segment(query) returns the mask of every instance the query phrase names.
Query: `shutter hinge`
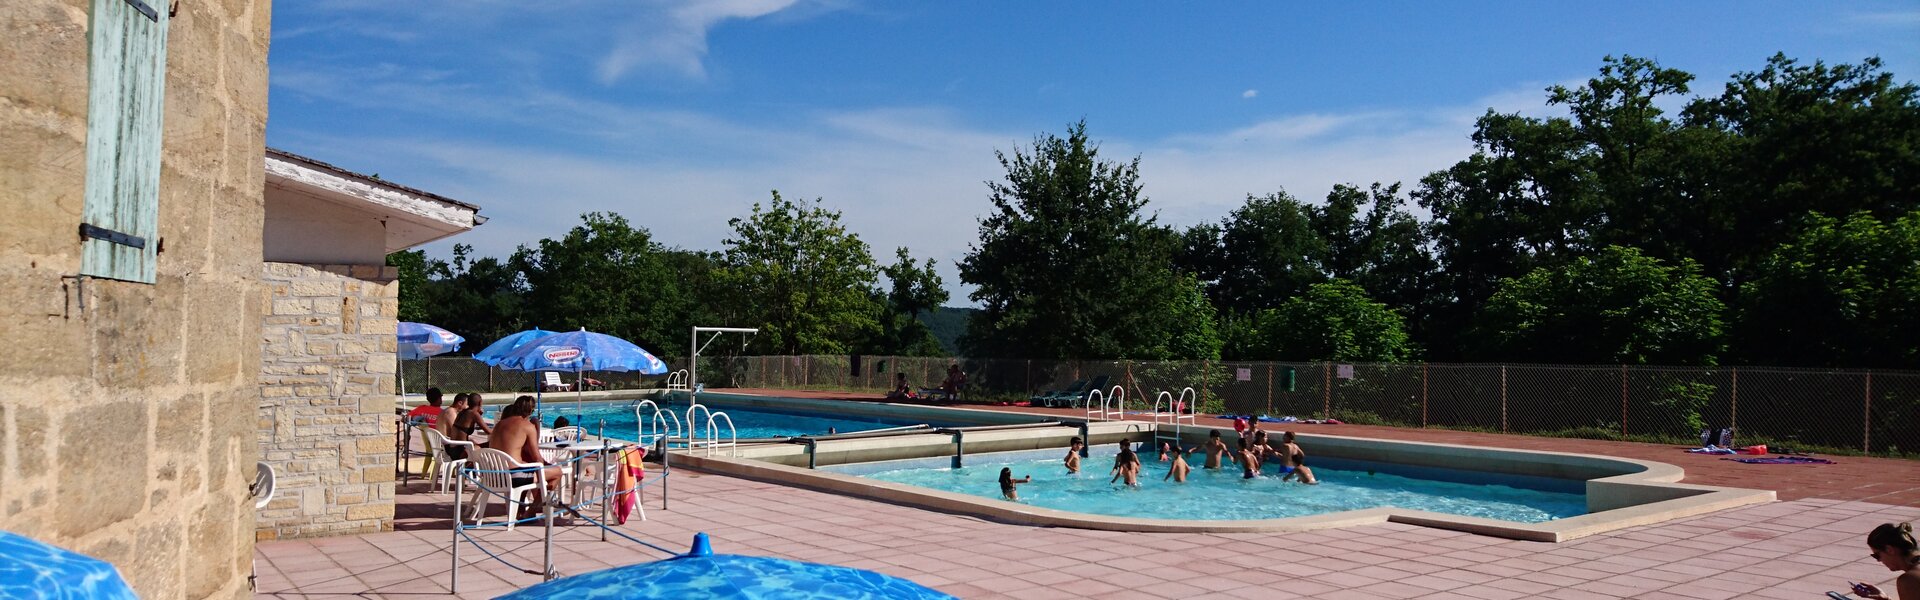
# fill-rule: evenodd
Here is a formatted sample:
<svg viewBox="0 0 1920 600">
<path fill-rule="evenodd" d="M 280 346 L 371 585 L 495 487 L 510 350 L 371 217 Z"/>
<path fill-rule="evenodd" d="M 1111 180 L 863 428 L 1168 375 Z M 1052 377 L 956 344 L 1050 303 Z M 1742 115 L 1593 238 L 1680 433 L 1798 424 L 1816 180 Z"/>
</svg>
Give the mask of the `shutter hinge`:
<svg viewBox="0 0 1920 600">
<path fill-rule="evenodd" d="M 83 239 L 97 239 L 120 245 L 127 246 L 137 249 L 145 249 L 147 241 L 143 238 L 91 225 L 83 222 L 79 227 L 79 233 Z"/>
<path fill-rule="evenodd" d="M 159 19 L 158 12 L 143 0 L 125 0 L 127 3 L 152 21 L 157 23 Z"/>
</svg>

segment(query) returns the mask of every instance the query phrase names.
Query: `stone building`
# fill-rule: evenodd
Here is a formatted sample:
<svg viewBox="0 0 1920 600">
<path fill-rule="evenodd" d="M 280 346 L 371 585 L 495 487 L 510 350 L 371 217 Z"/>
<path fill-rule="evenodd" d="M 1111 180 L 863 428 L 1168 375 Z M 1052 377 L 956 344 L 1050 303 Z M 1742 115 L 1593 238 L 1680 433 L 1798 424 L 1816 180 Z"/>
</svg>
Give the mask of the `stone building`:
<svg viewBox="0 0 1920 600">
<path fill-rule="evenodd" d="M 259 456 L 255 418 L 259 401 L 260 323 L 268 302 L 260 286 L 270 2 L 82 0 L 9 0 L 0 12 L 0 341 L 0 528 L 111 561 L 144 598 L 246 597 L 254 524 L 248 486 Z"/>
<path fill-rule="evenodd" d="M 145 598 L 244 597 L 255 536 L 310 535 L 387 528 L 391 518 L 392 386 L 395 292 L 393 272 L 380 266 L 385 252 L 464 231 L 481 221 L 474 207 L 264 148 L 271 1 L 13 0 L 0 13 L 0 343 L 0 528 L 110 561 Z M 279 466 L 282 495 L 257 518 L 249 490 L 257 460 Z"/>
<path fill-rule="evenodd" d="M 394 418 L 398 274 L 384 263 L 387 254 L 469 230 L 484 221 L 473 205 L 344 170 L 309 158 L 269 149 L 266 156 L 265 233 L 262 278 L 268 290 L 261 341 L 259 440 L 264 459 L 281 471 L 275 498 L 258 516 L 258 539 L 368 532 L 392 528 L 395 467 Z"/>
</svg>

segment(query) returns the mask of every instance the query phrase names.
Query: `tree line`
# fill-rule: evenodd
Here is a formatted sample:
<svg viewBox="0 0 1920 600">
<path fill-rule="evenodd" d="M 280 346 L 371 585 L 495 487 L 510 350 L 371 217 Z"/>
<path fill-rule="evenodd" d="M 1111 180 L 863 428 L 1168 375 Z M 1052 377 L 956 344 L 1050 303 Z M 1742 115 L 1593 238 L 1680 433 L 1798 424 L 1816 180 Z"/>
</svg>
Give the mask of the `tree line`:
<svg viewBox="0 0 1920 600">
<path fill-rule="evenodd" d="M 1140 182 L 1141 159 L 1105 159 L 1081 122 L 998 155 L 1006 176 L 988 184 L 989 207 L 958 272 L 978 307 L 959 346 L 968 356 L 1049 359 L 1409 360 L 1920 368 L 1920 95 L 1871 58 L 1856 64 L 1803 63 L 1776 54 L 1760 70 L 1733 74 L 1717 95 L 1692 95 L 1693 75 L 1638 57 L 1610 57 L 1584 86 L 1547 88 L 1546 101 L 1566 116 L 1533 117 L 1490 110 L 1475 122 L 1472 155 L 1416 181 L 1337 185 L 1318 203 L 1281 190 L 1254 194 L 1218 221 L 1182 228 L 1159 223 Z M 920 317 L 949 300 L 931 260 L 915 260 L 905 247 L 884 267 L 821 201 L 791 202 L 775 193 L 770 203 L 730 222 L 734 230 L 719 253 L 665 248 L 617 215 L 592 213 L 563 238 L 520 247 L 509 259 L 475 258 L 461 245 L 450 262 L 402 252 L 402 314 L 487 340 L 535 324 L 619 333 L 668 354 L 681 353 L 693 321 L 762 327 L 748 351 L 785 354 L 940 353 Z"/>
</svg>

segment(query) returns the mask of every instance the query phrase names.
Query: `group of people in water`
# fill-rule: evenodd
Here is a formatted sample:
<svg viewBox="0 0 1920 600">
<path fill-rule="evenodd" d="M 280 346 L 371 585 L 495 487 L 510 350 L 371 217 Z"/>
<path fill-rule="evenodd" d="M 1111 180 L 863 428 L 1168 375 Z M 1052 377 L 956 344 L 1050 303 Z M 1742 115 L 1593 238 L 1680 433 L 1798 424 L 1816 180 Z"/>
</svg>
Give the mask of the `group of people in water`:
<svg viewBox="0 0 1920 600">
<path fill-rule="evenodd" d="M 1314 485 L 1319 483 L 1312 470 L 1305 465 L 1305 453 L 1298 444 L 1294 432 L 1283 432 L 1278 446 L 1270 443 L 1267 432 L 1255 429 L 1250 437 L 1243 435 L 1236 440 L 1237 448 L 1229 447 L 1223 440 L 1219 430 L 1210 430 L 1208 440 L 1198 447 L 1184 448 L 1172 442 L 1163 442 L 1159 450 L 1158 461 L 1168 463 L 1168 469 L 1162 480 L 1184 483 L 1192 470 L 1186 459 L 1188 454 L 1204 453 L 1203 469 L 1222 469 L 1231 464 L 1241 469 L 1243 478 L 1252 479 L 1262 475 L 1268 462 L 1276 464 L 1283 481 L 1297 480 L 1305 484 Z M 1122 440 L 1110 474 L 1110 484 L 1123 481 L 1125 485 L 1138 487 L 1144 464 L 1130 442 Z M 1010 467 L 1001 469 L 999 481 L 1003 496 L 1009 500 L 1018 500 L 1017 485 L 1032 482 L 1032 475 L 1015 478 Z M 1081 454 L 1086 446 L 1081 438 L 1073 437 L 1063 462 L 1068 474 L 1078 474 L 1081 469 Z"/>
</svg>

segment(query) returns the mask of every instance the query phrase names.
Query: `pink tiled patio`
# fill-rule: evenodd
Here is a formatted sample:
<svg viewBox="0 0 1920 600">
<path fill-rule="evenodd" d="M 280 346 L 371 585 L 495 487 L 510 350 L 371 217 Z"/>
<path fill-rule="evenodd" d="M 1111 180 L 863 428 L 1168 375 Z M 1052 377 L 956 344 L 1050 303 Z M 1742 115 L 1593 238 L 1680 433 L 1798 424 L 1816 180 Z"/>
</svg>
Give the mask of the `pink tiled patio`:
<svg viewBox="0 0 1920 600">
<path fill-rule="evenodd" d="M 1139 534 L 1019 526 L 728 477 L 676 470 L 670 510 L 660 510 L 658 495 L 649 496 L 649 520 L 620 527 L 629 534 L 671 549 L 684 549 L 695 532 L 709 532 L 718 552 L 766 555 L 870 569 L 903 576 L 964 598 L 1181 598 L 1217 596 L 1273 598 L 1420 598 L 1497 600 L 1511 598 L 1808 598 L 1844 588 L 1847 581 L 1890 583 L 1892 574 L 1866 559 L 1863 534 L 1878 523 L 1920 518 L 1920 507 L 1811 496 L 1552 544 L 1524 542 L 1394 524 L 1292 534 Z M 284 598 L 448 596 L 451 495 L 425 493 L 426 484 L 417 481 L 399 494 L 397 531 L 369 535 L 261 543 L 258 548 L 259 595 Z M 563 527 L 555 545 L 556 567 L 563 575 L 658 559 L 664 554 L 624 540 L 602 542 L 594 527 Z M 539 582 L 540 576 L 515 571 L 466 544 L 462 549 L 459 597 L 486 598 Z M 481 545 L 518 566 L 538 569 L 541 553 L 537 527 L 480 534 Z M 1860 481 L 1834 482 L 1849 491 Z"/>
</svg>

